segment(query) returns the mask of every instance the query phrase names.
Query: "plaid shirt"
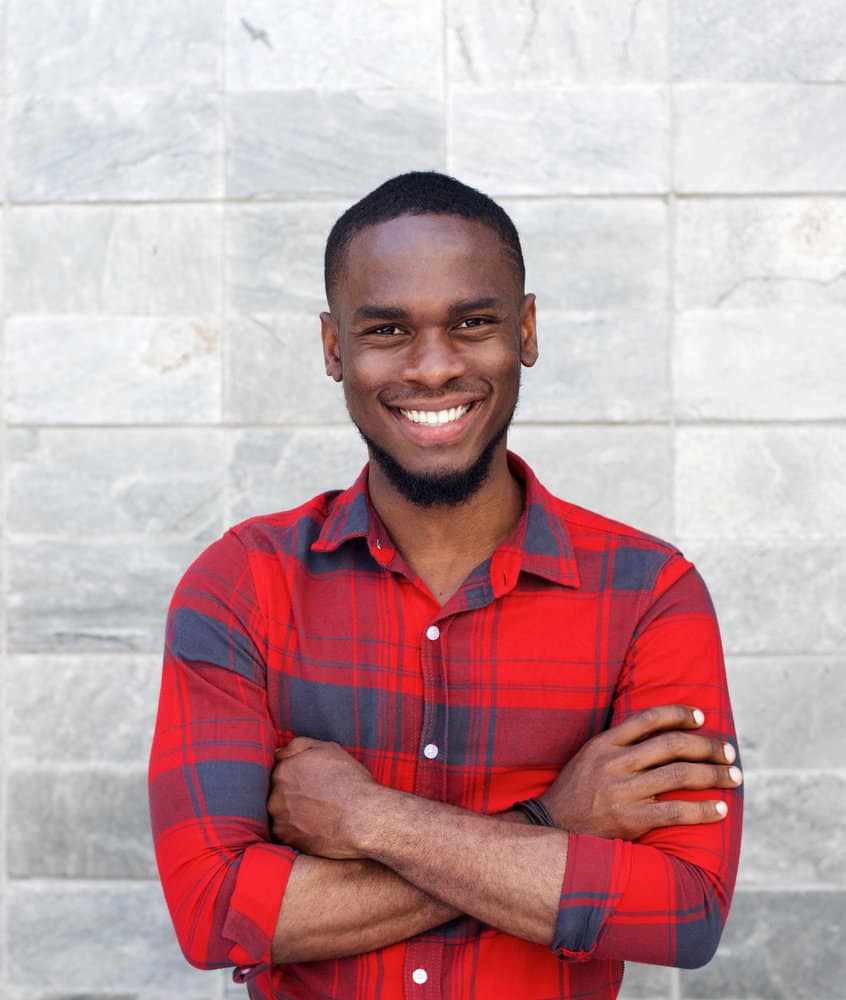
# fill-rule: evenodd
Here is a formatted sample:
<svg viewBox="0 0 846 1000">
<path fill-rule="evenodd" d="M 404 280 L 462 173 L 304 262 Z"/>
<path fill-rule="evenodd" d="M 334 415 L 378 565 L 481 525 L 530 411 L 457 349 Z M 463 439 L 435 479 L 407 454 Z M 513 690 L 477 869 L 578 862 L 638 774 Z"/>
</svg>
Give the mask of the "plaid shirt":
<svg viewBox="0 0 846 1000">
<path fill-rule="evenodd" d="M 254 998 L 548 998 L 614 998 L 625 959 L 680 966 L 702 965 L 715 949 L 729 907 L 739 852 L 741 804 L 739 791 L 686 793 L 688 798 L 724 797 L 729 818 L 717 824 L 657 829 L 636 843 L 572 834 L 552 950 L 512 937 L 466 916 L 400 944 L 346 959 L 271 967 L 270 944 L 296 852 L 270 840 L 266 803 L 275 748 L 299 734 L 339 742 L 386 785 L 483 813 L 494 813 L 542 792 L 585 741 L 644 707 L 675 702 L 700 707 L 706 714 L 705 733 L 735 742 L 717 624 L 707 592 L 695 569 L 672 546 L 550 496 L 522 461 L 510 455 L 512 466 L 525 481 L 527 505 L 513 532 L 441 608 L 395 549 L 368 499 L 365 470 L 350 490 L 321 495 L 298 509 L 244 522 L 207 549 L 189 569 L 175 593 L 168 620 L 162 689 L 150 767 L 152 821 L 162 884 L 179 939 L 189 962 L 208 969 L 232 964 Z"/>
</svg>

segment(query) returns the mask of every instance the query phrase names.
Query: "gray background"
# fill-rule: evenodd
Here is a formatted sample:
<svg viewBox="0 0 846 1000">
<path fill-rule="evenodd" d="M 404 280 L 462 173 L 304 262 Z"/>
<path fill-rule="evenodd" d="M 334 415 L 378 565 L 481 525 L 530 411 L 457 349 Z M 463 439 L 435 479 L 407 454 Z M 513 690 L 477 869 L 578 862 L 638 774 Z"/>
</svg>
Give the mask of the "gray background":
<svg viewBox="0 0 846 1000">
<path fill-rule="evenodd" d="M 665 0 L 282 2 L 275 0 L 2 0 L 3 467 L 4 471 L 2 809 L 0 996 L 14 1000 L 79 997 L 207 1000 L 240 995 L 223 973 L 195 973 L 178 955 L 155 878 L 143 792 L 166 601 L 183 568 L 231 522 L 349 482 L 364 459 L 335 387 L 322 373 L 316 313 L 322 306 L 320 251 L 332 219 L 383 178 L 408 168 L 444 168 L 500 198 L 519 224 L 540 309 L 541 362 L 527 377 L 513 443 L 557 493 L 674 540 L 703 568 L 721 617 L 747 774 L 747 829 L 737 898 L 718 958 L 702 972 L 631 968 L 626 998 L 843 998 L 846 902 L 844 605 L 846 598 L 846 10 L 842 0 Z"/>
</svg>

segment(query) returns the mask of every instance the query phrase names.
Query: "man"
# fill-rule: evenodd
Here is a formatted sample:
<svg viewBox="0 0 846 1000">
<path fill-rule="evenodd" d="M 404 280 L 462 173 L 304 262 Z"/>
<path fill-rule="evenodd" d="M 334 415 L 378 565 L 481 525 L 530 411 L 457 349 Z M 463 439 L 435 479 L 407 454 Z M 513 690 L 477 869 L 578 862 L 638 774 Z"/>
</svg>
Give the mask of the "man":
<svg viewBox="0 0 846 1000">
<path fill-rule="evenodd" d="M 694 967 L 711 958 L 728 911 L 740 845 L 740 780 L 717 626 L 705 588 L 692 566 L 669 545 L 552 497 L 505 444 L 523 366 L 537 360 L 534 295 L 526 294 L 519 237 L 506 213 L 486 196 L 440 174 L 412 173 L 387 182 L 345 213 L 330 233 L 326 254 L 327 313 L 321 315 L 325 371 L 344 388 L 348 411 L 366 442 L 371 461 L 351 489 L 321 495 L 298 509 L 244 522 L 201 555 L 178 587 L 169 616 L 162 692 L 150 771 L 152 817 L 163 887 L 185 955 L 202 968 L 236 965 L 253 998 L 614 998 L 626 959 Z"/>
</svg>

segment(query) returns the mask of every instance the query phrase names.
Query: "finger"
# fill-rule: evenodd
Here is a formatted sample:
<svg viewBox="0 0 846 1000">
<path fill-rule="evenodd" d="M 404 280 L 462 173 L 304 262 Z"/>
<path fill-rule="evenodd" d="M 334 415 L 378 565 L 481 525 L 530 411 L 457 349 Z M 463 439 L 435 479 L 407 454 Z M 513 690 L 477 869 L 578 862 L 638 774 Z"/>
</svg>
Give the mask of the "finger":
<svg viewBox="0 0 846 1000">
<path fill-rule="evenodd" d="M 630 765 L 639 770 L 645 770 L 676 761 L 705 762 L 723 765 L 731 765 L 737 757 L 733 745 L 715 738 L 681 730 L 671 730 L 647 738 L 629 749 Z"/>
<path fill-rule="evenodd" d="M 638 712 L 610 730 L 613 742 L 619 746 L 623 746 L 635 744 L 657 733 L 669 730 L 699 728 L 704 722 L 704 714 L 700 709 L 682 705 L 666 705 L 651 707 Z"/>
<path fill-rule="evenodd" d="M 673 826 L 721 822 L 728 813 L 728 805 L 720 800 L 691 801 L 681 800 L 669 800 L 650 804 L 644 808 L 643 817 L 645 828 L 650 829 Z"/>
<path fill-rule="evenodd" d="M 743 783 L 743 774 L 738 767 L 682 762 L 675 762 L 643 773 L 637 780 L 639 791 L 644 797 L 662 795 L 678 791 L 730 788 L 737 788 Z"/>
<path fill-rule="evenodd" d="M 309 737 L 296 737 L 283 747 L 277 747 L 274 752 L 277 760 L 282 760 L 296 755 L 306 750 L 315 749 L 322 742 Z"/>
</svg>

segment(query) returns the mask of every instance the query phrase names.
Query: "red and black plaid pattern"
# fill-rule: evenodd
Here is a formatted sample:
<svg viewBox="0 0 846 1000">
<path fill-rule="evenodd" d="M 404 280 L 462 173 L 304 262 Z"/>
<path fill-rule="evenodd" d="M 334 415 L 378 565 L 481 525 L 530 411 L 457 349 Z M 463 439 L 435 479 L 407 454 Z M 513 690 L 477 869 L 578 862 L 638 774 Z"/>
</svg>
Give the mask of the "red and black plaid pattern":
<svg viewBox="0 0 846 1000">
<path fill-rule="evenodd" d="M 552 951 L 464 919 L 384 950 L 346 959 L 271 968 L 270 944 L 295 852 L 270 840 L 266 804 L 274 749 L 298 734 L 337 741 L 359 759 L 380 783 L 483 813 L 505 810 L 516 800 L 540 794 L 587 739 L 644 707 L 674 702 L 698 706 L 706 713 L 705 733 L 735 741 L 716 619 L 707 592 L 695 569 L 672 546 L 550 496 L 520 459 L 509 458 L 526 485 L 526 509 L 514 532 L 441 608 L 396 551 L 367 498 L 366 471 L 348 491 L 318 496 L 298 509 L 244 522 L 206 550 L 188 570 L 176 591 L 168 619 L 162 689 L 150 767 L 151 814 L 161 879 L 179 939 L 189 961 L 204 968 L 238 965 L 253 998 L 492 998 L 609 998 L 617 995 L 624 959 L 682 966 L 702 964 L 714 949 L 727 914 L 736 872 L 741 824 L 740 792 L 721 793 L 730 806 L 726 822 L 656 830 L 635 844 L 572 834 Z M 414 969 L 426 969 L 426 983 L 410 980 Z"/>
</svg>

